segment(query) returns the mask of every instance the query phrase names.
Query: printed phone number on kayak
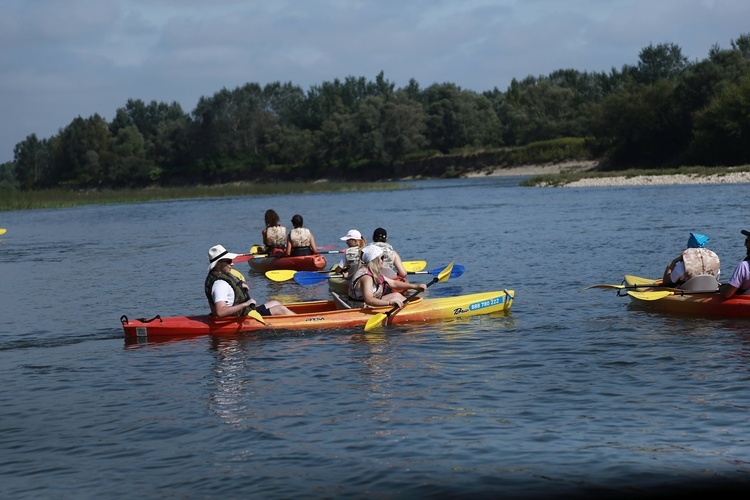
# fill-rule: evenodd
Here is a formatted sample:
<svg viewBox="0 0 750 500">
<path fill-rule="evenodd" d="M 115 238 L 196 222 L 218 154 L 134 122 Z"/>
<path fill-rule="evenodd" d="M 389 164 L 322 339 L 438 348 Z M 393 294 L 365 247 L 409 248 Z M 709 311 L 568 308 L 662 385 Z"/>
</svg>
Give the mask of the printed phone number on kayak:
<svg viewBox="0 0 750 500">
<path fill-rule="evenodd" d="M 471 304 L 469 307 L 469 311 L 473 311 L 475 310 L 493 306 L 504 303 L 503 297 L 497 297 L 492 299 L 491 299 Z"/>
</svg>

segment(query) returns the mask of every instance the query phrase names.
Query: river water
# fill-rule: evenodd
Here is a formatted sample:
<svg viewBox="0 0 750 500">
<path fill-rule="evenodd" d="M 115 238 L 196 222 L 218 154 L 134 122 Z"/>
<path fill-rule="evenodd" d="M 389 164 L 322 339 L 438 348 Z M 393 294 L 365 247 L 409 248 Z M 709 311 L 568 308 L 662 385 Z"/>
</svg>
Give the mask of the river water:
<svg viewBox="0 0 750 500">
<path fill-rule="evenodd" d="M 750 229 L 744 204 L 748 185 L 674 186 L 549 189 L 518 187 L 519 178 L 490 178 L 412 182 L 396 191 L 225 198 L 0 213 L 0 227 L 8 228 L 0 243 L 0 498 L 288 498 L 301 496 L 339 498 L 516 497 L 668 494 L 700 488 L 740 492 L 750 477 L 750 321 L 693 318 L 640 311 L 610 290 L 578 290 L 595 283 L 620 283 L 625 273 L 657 278 L 694 230 L 712 237 L 709 245 L 722 259 L 725 279 L 744 254 L 742 228 Z M 431 287 L 428 296 L 442 296 L 508 288 L 517 291 L 511 314 L 413 326 L 391 326 L 366 335 L 360 328 L 126 344 L 118 318 L 206 313 L 203 291 L 208 248 L 219 243 L 238 253 L 259 242 L 265 209 L 275 208 L 284 223 L 300 212 L 320 245 L 343 244 L 337 239 L 354 227 L 369 237 L 381 225 L 404 260 L 426 260 L 430 270 L 454 261 L 467 267 L 464 276 Z M 287 301 L 324 298 L 327 287 L 271 282 L 238 266 L 251 280 L 255 298 Z"/>
</svg>

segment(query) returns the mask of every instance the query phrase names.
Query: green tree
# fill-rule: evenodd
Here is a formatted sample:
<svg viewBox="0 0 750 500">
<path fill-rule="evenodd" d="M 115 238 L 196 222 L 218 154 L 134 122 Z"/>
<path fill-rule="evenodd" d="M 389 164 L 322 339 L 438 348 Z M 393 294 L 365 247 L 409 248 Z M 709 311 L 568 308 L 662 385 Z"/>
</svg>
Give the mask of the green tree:
<svg viewBox="0 0 750 500">
<path fill-rule="evenodd" d="M 674 81 L 689 67 L 687 58 L 683 56 L 681 48 L 677 45 L 672 43 L 663 43 L 655 46 L 651 44 L 641 50 L 637 67 L 635 68 L 634 75 L 637 81 L 644 84 L 649 84 L 654 83 L 660 79 L 666 79 Z"/>
<path fill-rule="evenodd" d="M 711 101 L 708 106 L 697 113 L 695 119 L 694 139 L 690 149 L 691 158 L 696 162 L 712 165 L 736 165 L 750 163 L 750 75 L 745 75 L 736 82 L 725 86 Z"/>
<path fill-rule="evenodd" d="M 50 168 L 49 141 L 45 140 L 39 140 L 35 134 L 31 134 L 25 139 L 14 147 L 14 154 L 15 176 L 20 186 L 25 189 L 37 187 L 48 186 L 52 184 L 52 179 L 49 178 Z"/>
</svg>

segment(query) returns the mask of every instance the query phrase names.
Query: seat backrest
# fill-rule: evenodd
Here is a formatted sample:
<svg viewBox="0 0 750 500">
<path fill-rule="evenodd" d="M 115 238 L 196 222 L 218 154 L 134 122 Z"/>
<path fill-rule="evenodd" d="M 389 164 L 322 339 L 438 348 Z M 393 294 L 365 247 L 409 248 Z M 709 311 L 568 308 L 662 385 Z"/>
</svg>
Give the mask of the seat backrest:
<svg viewBox="0 0 750 500">
<path fill-rule="evenodd" d="M 351 306 L 335 292 L 332 291 L 331 294 L 335 305 L 337 310 L 347 309 L 351 309 Z"/>
<path fill-rule="evenodd" d="M 719 284 L 715 277 L 711 275 L 700 275 L 692 278 L 687 281 L 679 287 L 684 290 L 697 291 L 717 291 Z"/>
</svg>

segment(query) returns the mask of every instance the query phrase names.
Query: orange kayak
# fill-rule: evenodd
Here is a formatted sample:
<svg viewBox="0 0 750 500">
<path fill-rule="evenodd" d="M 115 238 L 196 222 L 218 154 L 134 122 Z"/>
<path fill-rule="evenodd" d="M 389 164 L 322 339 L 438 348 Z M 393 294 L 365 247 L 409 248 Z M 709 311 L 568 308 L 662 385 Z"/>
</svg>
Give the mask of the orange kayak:
<svg viewBox="0 0 750 500">
<path fill-rule="evenodd" d="M 357 327 L 362 327 L 376 314 L 390 311 L 390 307 L 344 309 L 337 309 L 335 303 L 330 300 L 304 302 L 285 304 L 296 315 L 272 316 L 264 316 L 265 325 L 252 317 L 237 317 L 217 318 L 207 315 L 132 319 L 122 316 L 121 321 L 127 339 L 144 339 L 163 336 L 186 336 L 234 334 L 259 331 L 273 331 Z M 514 290 L 502 290 L 442 298 L 416 298 L 402 309 L 390 315 L 387 323 L 396 324 L 441 320 L 509 311 L 514 297 Z"/>
<path fill-rule="evenodd" d="M 750 319 L 750 295 L 736 295 L 729 299 L 724 299 L 713 287 L 703 290 L 691 290 L 657 287 L 657 281 L 630 275 L 625 275 L 625 282 L 628 287 L 633 287 L 627 293 L 633 304 L 646 309 L 674 313 L 705 316 L 713 316 L 739 318 L 745 317 Z"/>
</svg>

